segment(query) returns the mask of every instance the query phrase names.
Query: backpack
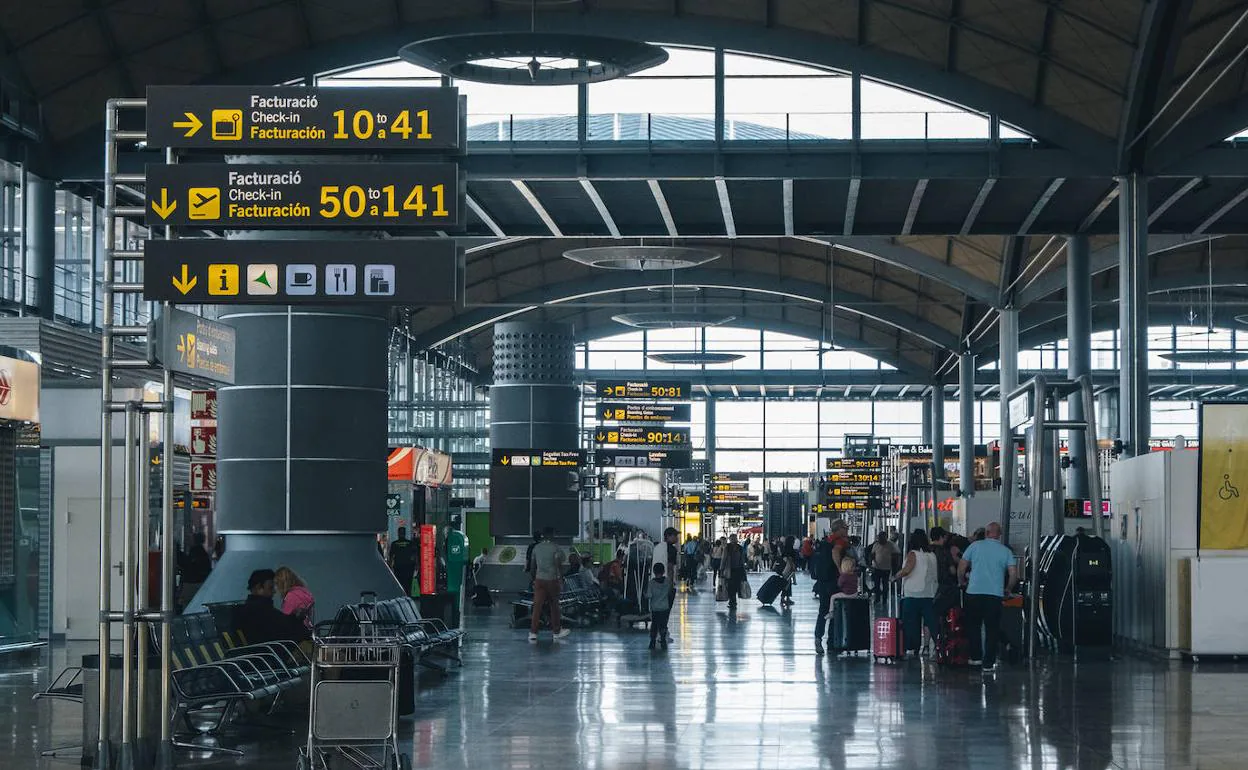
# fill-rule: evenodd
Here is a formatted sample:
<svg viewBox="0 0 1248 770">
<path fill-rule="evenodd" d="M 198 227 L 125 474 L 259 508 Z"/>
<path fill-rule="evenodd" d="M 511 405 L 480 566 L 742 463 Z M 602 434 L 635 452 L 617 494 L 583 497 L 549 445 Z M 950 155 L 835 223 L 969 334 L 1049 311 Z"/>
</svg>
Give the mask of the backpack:
<svg viewBox="0 0 1248 770">
<path fill-rule="evenodd" d="M 493 598 L 487 586 L 479 584 L 473 588 L 471 603 L 475 607 L 491 607 L 495 604 Z"/>
<path fill-rule="evenodd" d="M 825 540 L 821 540 L 815 547 L 811 559 L 811 573 L 816 582 L 833 580 L 837 579 L 837 571 L 833 562 L 833 546 Z"/>
</svg>

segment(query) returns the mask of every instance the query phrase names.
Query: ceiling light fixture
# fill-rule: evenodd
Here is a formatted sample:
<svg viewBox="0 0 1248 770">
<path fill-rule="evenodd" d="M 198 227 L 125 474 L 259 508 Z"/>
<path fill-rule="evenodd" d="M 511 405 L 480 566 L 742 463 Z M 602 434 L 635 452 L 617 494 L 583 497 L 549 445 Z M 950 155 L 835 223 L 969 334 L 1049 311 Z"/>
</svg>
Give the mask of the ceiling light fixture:
<svg viewBox="0 0 1248 770">
<path fill-rule="evenodd" d="M 735 320 L 736 316 L 728 315 L 710 314 L 705 312 L 672 310 L 628 313 L 612 316 L 613 321 L 630 327 L 642 329 L 660 329 L 695 328 L 720 326 Z"/>
<path fill-rule="evenodd" d="M 703 265 L 716 260 L 720 257 L 719 252 L 708 249 L 682 246 L 631 245 L 613 245 L 573 249 L 562 253 L 565 258 L 593 268 L 621 270 L 652 271 L 684 269 Z"/>
<path fill-rule="evenodd" d="M 746 355 L 739 353 L 715 352 L 659 352 L 648 354 L 648 358 L 655 361 L 671 365 L 684 365 L 688 366 L 729 364 L 742 359 Z"/>
<path fill-rule="evenodd" d="M 1232 350 L 1214 350 L 1188 350 L 1160 354 L 1161 358 L 1177 364 L 1204 364 L 1233 363 L 1248 360 L 1248 352 L 1240 352 Z"/>
</svg>

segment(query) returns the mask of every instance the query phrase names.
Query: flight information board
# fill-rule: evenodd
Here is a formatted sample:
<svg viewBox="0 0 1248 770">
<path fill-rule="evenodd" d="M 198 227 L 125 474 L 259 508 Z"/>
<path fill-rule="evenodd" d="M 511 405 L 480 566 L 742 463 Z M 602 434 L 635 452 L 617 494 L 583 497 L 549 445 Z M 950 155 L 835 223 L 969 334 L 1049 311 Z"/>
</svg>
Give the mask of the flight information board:
<svg viewBox="0 0 1248 770">
<path fill-rule="evenodd" d="M 828 458 L 826 461 L 826 470 L 881 470 L 883 466 L 883 458 L 877 457 L 860 457 L 852 458 Z"/>
<path fill-rule="evenodd" d="M 597 448 L 594 453 L 596 464 L 603 468 L 645 468 L 676 469 L 689 468 L 692 464 L 692 452 L 688 449 L 673 449 Z"/>
<path fill-rule="evenodd" d="M 691 382 L 687 380 L 680 381 L 670 380 L 658 380 L 654 381 L 600 381 L 596 383 L 596 391 L 599 396 L 606 398 L 688 400 L 691 396 Z"/>
<path fill-rule="evenodd" d="M 221 164 L 197 163 L 172 165 L 148 164 L 146 168 L 146 222 L 150 225 L 190 225 L 204 227 L 280 228 L 285 227 L 422 227 L 455 228 L 462 224 L 461 187 L 457 163 L 357 163 Z"/>
<path fill-rule="evenodd" d="M 578 468 L 585 464 L 584 452 L 577 450 L 510 449 L 493 449 L 492 454 L 492 465 L 498 467 L 514 467 Z"/>
<path fill-rule="evenodd" d="M 597 405 L 598 417 L 603 421 L 633 423 L 664 423 L 668 422 L 687 423 L 691 418 L 691 405 L 686 403 L 601 401 Z"/>
<path fill-rule="evenodd" d="M 216 149 L 224 153 L 242 150 L 389 150 L 454 151 L 463 147 L 462 110 L 457 88 L 327 88 L 244 86 L 148 86 L 146 138 L 150 146 L 189 149 Z"/>
<path fill-rule="evenodd" d="M 691 442 L 688 428 L 651 428 L 636 426 L 623 425 L 616 427 L 601 427 L 596 430 L 594 437 L 597 444 L 607 444 L 661 446 L 685 446 Z"/>
</svg>

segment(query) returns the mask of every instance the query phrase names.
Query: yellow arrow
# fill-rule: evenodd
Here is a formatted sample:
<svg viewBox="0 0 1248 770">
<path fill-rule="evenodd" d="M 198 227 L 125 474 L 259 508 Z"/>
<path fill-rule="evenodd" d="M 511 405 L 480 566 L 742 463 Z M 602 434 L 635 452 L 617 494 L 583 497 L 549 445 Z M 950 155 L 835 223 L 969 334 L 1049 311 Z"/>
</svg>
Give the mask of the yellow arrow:
<svg viewBox="0 0 1248 770">
<path fill-rule="evenodd" d="M 598 442 L 603 442 L 605 438 L 605 437 L 603 433 L 600 432 L 596 434 L 596 438 Z"/>
<path fill-rule="evenodd" d="M 607 410 L 603 412 L 603 419 L 610 419 L 611 415 L 612 414 L 610 410 Z"/>
<path fill-rule="evenodd" d="M 186 121 L 173 122 L 172 125 L 175 128 L 182 128 L 187 129 L 184 135 L 187 138 L 194 136 L 203 124 L 194 114 L 188 111 L 183 113 L 187 119 Z"/>
<path fill-rule="evenodd" d="M 161 200 L 158 205 L 154 200 L 152 203 L 152 207 L 155 213 L 163 219 L 165 219 L 176 210 L 177 203 L 176 199 L 172 202 L 168 200 L 168 192 L 167 188 L 161 188 Z"/>
<path fill-rule="evenodd" d="M 180 278 L 177 276 L 172 277 L 172 285 L 184 296 L 194 289 L 198 282 L 197 276 L 188 276 L 188 266 L 184 263 L 181 267 L 181 273 Z"/>
<path fill-rule="evenodd" d="M 509 465 L 509 456 L 503 456 L 500 461 L 502 465 L 507 466 L 505 465 Z"/>
</svg>

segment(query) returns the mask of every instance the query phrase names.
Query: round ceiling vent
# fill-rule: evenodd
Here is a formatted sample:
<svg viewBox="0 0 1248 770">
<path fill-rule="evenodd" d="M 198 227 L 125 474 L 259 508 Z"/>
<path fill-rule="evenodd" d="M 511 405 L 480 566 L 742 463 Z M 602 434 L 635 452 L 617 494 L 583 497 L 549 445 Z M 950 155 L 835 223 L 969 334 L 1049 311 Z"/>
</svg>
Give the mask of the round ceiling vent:
<svg viewBox="0 0 1248 770">
<path fill-rule="evenodd" d="M 652 311 L 621 314 L 611 317 L 615 322 L 635 328 L 648 329 L 679 328 L 696 328 L 723 325 L 735 320 L 736 316 L 712 314 L 693 311 Z"/>
<path fill-rule="evenodd" d="M 694 267 L 709 263 L 719 258 L 719 253 L 708 249 L 688 247 L 644 245 L 614 245 L 575 249 L 564 252 L 563 257 L 590 267 L 605 269 L 647 271 L 675 270 Z"/>
<path fill-rule="evenodd" d="M 706 365 L 719 365 L 732 363 L 744 358 L 746 354 L 740 353 L 716 352 L 661 352 L 648 354 L 648 358 L 658 362 L 673 365 L 685 365 L 689 366 Z"/>
<path fill-rule="evenodd" d="M 400 58 L 407 62 L 457 79 L 503 85 L 530 85 L 549 86 L 587 84 L 611 80 L 636 73 L 666 62 L 669 54 L 663 48 L 642 42 L 609 37 L 538 31 L 534 30 L 499 33 L 460 34 L 430 38 L 407 44 L 398 50 Z"/>
</svg>

